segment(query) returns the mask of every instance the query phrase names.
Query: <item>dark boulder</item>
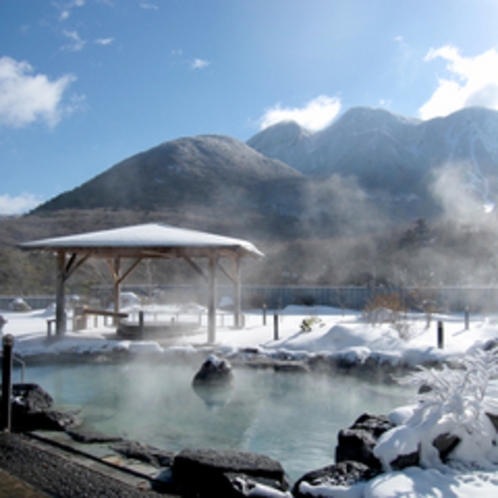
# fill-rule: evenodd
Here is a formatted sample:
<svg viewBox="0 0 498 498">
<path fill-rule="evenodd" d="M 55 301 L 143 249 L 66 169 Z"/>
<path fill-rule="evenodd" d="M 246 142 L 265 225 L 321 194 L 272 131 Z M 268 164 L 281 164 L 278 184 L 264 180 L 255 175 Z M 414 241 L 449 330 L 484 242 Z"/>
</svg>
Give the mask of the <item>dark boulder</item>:
<svg viewBox="0 0 498 498">
<path fill-rule="evenodd" d="M 194 496 L 204 498 L 219 497 L 228 498 L 244 496 L 244 492 L 256 488 L 258 483 L 280 492 L 285 492 L 289 487 L 282 467 L 280 463 L 266 456 L 254 453 L 230 450 L 187 449 L 179 453 L 173 460 L 173 477 L 183 496 Z"/>
<path fill-rule="evenodd" d="M 338 435 L 338 444 L 336 448 L 336 462 L 341 462 L 351 460 L 362 463 L 374 469 L 381 469 L 382 465 L 380 461 L 375 457 L 373 451 L 378 440 L 368 431 L 360 429 L 346 429 L 340 431 Z"/>
<path fill-rule="evenodd" d="M 391 462 L 390 463 L 391 470 L 396 471 L 401 470 L 408 467 L 415 466 L 419 466 L 420 462 L 420 447 L 415 452 L 407 454 L 398 455 L 396 459 Z"/>
<path fill-rule="evenodd" d="M 496 431 L 498 432 L 498 415 L 493 414 L 489 412 L 486 412 L 486 415 L 489 419 L 493 425 Z"/>
<path fill-rule="evenodd" d="M 204 362 L 199 370 L 195 375 L 193 381 L 193 387 L 206 386 L 225 386 L 230 385 L 233 379 L 232 367 L 229 362 L 223 359 L 220 359 L 214 355 L 210 355 Z"/>
<path fill-rule="evenodd" d="M 194 377 L 192 384 L 194 391 L 204 401 L 208 407 L 212 408 L 225 405 L 228 401 L 230 397 L 233 378 L 232 368 L 229 362 L 223 359 L 219 359 L 214 355 L 210 355 L 204 362 L 199 370 Z"/>
<path fill-rule="evenodd" d="M 12 428 L 17 431 L 24 432 L 39 430 L 63 430 L 82 424 L 81 419 L 74 414 L 53 410 L 53 397 L 38 385 L 33 383 L 21 383 L 12 385 Z"/>
<path fill-rule="evenodd" d="M 385 432 L 390 429 L 394 427 L 394 426 L 387 416 L 381 415 L 373 415 L 364 413 L 354 423 L 350 428 L 353 429 L 363 429 L 368 431 L 372 433 L 374 437 L 378 438 Z"/>
<path fill-rule="evenodd" d="M 349 429 L 341 430 L 338 435 L 338 444 L 336 448 L 336 457 L 335 459 L 337 463 L 351 460 L 362 463 L 373 469 L 380 470 L 382 466 L 380 461 L 374 455 L 373 451 L 377 442 L 379 437 L 385 432 L 394 426 L 385 416 L 379 416 L 362 414 Z"/>
<path fill-rule="evenodd" d="M 239 473 L 225 473 L 222 477 L 223 484 L 219 489 L 224 491 L 220 496 L 234 497 L 267 498 L 291 498 L 290 493 L 281 489 L 279 482 L 268 478 L 254 477 Z"/>
<path fill-rule="evenodd" d="M 54 410 L 48 410 L 34 413 L 13 413 L 12 418 L 12 425 L 15 430 L 21 432 L 27 432 L 39 430 L 56 431 L 63 431 L 69 428 L 72 428 L 82 424 L 82 420 L 76 415 L 71 413 Z"/>
<path fill-rule="evenodd" d="M 121 441 L 124 439 L 118 436 L 111 436 L 92 429 L 93 430 L 82 430 L 78 428 L 72 428 L 65 431 L 74 441 L 86 444 L 103 443 L 108 443 Z"/>
<path fill-rule="evenodd" d="M 354 461 L 344 461 L 339 463 L 316 470 L 310 472 L 301 477 L 294 485 L 292 492 L 295 498 L 305 498 L 316 497 L 316 494 L 307 493 L 304 489 L 301 489 L 303 483 L 313 486 L 320 486 L 324 485 L 348 487 L 363 481 L 370 480 L 379 474 L 379 471 L 373 469 L 362 463 Z"/>
<path fill-rule="evenodd" d="M 451 452 L 457 447 L 461 440 L 458 436 L 449 433 L 441 434 L 435 438 L 432 444 L 438 450 L 441 461 L 445 461 Z"/>
<path fill-rule="evenodd" d="M 17 413 L 21 412 L 29 414 L 41 412 L 50 409 L 53 405 L 54 401 L 51 395 L 38 385 L 33 383 L 24 383 L 20 384 L 13 384 L 12 388 L 13 408 Z"/>
<path fill-rule="evenodd" d="M 134 441 L 123 440 L 114 443 L 110 445 L 110 448 L 120 454 L 128 458 L 132 458 L 149 464 L 159 468 L 162 467 L 166 467 L 170 466 L 175 455 L 173 452 L 165 451 L 149 445 Z"/>
</svg>

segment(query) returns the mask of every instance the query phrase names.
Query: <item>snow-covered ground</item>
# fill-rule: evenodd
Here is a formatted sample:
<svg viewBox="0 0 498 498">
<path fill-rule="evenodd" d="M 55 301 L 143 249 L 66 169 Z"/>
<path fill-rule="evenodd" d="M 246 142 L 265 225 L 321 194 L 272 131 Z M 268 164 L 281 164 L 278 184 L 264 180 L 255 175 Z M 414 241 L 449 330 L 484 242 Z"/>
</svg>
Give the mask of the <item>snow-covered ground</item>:
<svg viewBox="0 0 498 498">
<path fill-rule="evenodd" d="M 435 360 L 458 359 L 467 356 L 498 338 L 498 316 L 471 315 L 467 330 L 463 314 L 435 315 L 427 328 L 426 316 L 413 314 L 408 316 L 401 329 L 404 338 L 400 338 L 399 328 L 389 324 L 374 325 L 367 323 L 359 312 L 325 307 L 290 306 L 278 312 L 278 340 L 274 340 L 274 317 L 272 311 L 268 311 L 264 326 L 261 310 L 245 313 L 245 329 L 237 330 L 230 327 L 231 319 L 229 314 L 219 319 L 215 345 L 208 347 L 215 353 L 228 355 L 243 354 L 244 349 L 251 348 L 269 356 L 285 351 L 289 357 L 303 358 L 316 354 L 347 357 L 360 362 L 371 356 L 382 362 L 415 365 Z M 349 496 L 370 498 L 391 497 L 489 497 L 498 495 L 498 466 L 494 467 L 494 458 L 498 464 L 498 451 L 494 454 L 495 441 L 489 434 L 486 446 L 487 458 L 479 454 L 479 446 L 484 440 L 478 438 L 478 447 L 473 449 L 474 458 L 457 468 L 444 465 L 427 468 L 412 467 L 400 472 L 388 472 L 365 484 L 358 485 L 350 489 L 340 488 L 318 488 L 306 490 L 313 496 Z M 158 342 L 153 340 L 141 341 L 120 340 L 113 336 L 114 328 L 105 326 L 101 317 L 96 325 L 93 318 L 89 318 L 88 323 L 96 326 L 80 331 L 69 330 L 63 340 L 47 342 L 47 320 L 54 317 L 54 309 L 22 312 L 0 311 L 6 321 L 2 334 L 12 334 L 15 339 L 15 354 L 24 357 L 43 354 L 71 353 L 75 354 L 100 353 L 122 350 L 138 354 L 156 353 L 173 354 L 179 351 L 186 353 L 207 347 L 207 333 L 204 320 L 203 325 L 196 333 Z M 189 318 L 184 309 L 169 307 L 150 306 L 144 311 L 159 314 L 158 321 L 169 320 L 181 313 L 180 320 L 198 320 L 198 310 Z M 444 323 L 444 349 L 438 348 L 437 321 Z M 381 457 L 393 450 L 395 437 L 379 451 Z M 401 422 L 406 424 L 409 416 Z"/>
</svg>

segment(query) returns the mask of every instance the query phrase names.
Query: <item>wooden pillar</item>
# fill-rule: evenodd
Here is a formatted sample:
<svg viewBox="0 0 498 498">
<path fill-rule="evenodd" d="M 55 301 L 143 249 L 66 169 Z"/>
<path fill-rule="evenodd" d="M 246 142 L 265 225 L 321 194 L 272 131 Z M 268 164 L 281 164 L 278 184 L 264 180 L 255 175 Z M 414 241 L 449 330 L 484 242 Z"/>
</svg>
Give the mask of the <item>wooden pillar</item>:
<svg viewBox="0 0 498 498">
<path fill-rule="evenodd" d="M 242 328 L 241 311 L 241 289 L 240 266 L 240 258 L 235 256 L 234 261 L 234 320 L 235 328 L 239 329 Z"/>
<path fill-rule="evenodd" d="M 2 402 L 1 409 L 2 429 L 7 432 L 10 432 L 11 427 L 12 401 L 12 378 L 13 356 L 13 351 L 14 339 L 12 335 L 8 334 L 3 339 L 3 350 L 2 373 Z"/>
<path fill-rule="evenodd" d="M 120 289 L 121 285 L 120 274 L 120 269 L 121 271 L 120 264 L 121 262 L 119 257 L 115 257 L 113 264 L 113 273 L 114 287 L 113 291 L 114 295 L 114 311 L 115 315 L 113 319 L 113 324 L 117 326 L 118 322 L 118 314 L 120 311 Z"/>
<path fill-rule="evenodd" d="M 65 294 L 66 267 L 66 255 L 64 251 L 58 251 L 57 256 L 57 271 L 56 294 L 56 315 L 55 319 L 56 327 L 56 336 L 60 338 L 65 334 L 66 330 Z"/>
<path fill-rule="evenodd" d="M 216 315 L 217 283 L 216 278 L 218 258 L 218 254 L 214 253 L 209 255 L 209 275 L 208 304 L 208 343 L 214 343 L 216 340 Z"/>
</svg>

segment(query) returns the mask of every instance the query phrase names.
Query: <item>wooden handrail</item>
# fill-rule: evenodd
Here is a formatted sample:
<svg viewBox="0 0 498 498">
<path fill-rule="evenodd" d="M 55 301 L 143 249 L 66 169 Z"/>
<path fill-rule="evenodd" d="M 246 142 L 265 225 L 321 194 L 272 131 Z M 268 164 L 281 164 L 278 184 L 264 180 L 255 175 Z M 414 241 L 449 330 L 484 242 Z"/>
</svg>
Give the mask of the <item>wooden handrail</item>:
<svg viewBox="0 0 498 498">
<path fill-rule="evenodd" d="M 83 308 L 83 314 L 90 314 L 104 316 L 109 316 L 122 318 L 126 318 L 128 317 L 128 313 L 123 313 L 121 312 L 117 313 L 113 311 L 96 309 L 88 308 L 84 307 L 86 308 Z"/>
</svg>

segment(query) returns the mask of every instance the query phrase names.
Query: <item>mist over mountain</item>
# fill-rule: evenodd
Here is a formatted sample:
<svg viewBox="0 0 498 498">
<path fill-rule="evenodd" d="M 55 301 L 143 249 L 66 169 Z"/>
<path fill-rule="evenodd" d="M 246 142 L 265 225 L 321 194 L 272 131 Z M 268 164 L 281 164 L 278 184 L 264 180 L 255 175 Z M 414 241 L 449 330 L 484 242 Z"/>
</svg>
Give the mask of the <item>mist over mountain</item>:
<svg viewBox="0 0 498 498">
<path fill-rule="evenodd" d="M 61 194 L 24 216 L 0 221 L 0 270 L 5 292 L 22 293 L 43 279 L 46 290 L 51 288 L 53 275 L 48 262 L 30 254 L 19 254 L 12 246 L 26 240 L 149 222 L 159 222 L 250 239 L 267 255 L 263 262 L 251 263 L 245 281 L 254 283 L 332 285 L 414 285 L 498 285 L 498 265 L 493 248 L 498 244 L 498 224 L 494 207 L 498 194 L 498 112 L 479 108 L 464 109 L 447 117 L 423 122 L 377 109 L 353 108 L 321 132 L 310 133 L 293 122 L 279 123 L 257 134 L 245 144 L 228 136 L 208 135 L 171 140 L 124 160 L 72 190 Z M 141 275 L 166 275 L 169 282 L 186 274 L 176 268 L 159 269 L 159 261 Z M 104 272 L 91 267 L 80 282 L 104 283 Z"/>
<path fill-rule="evenodd" d="M 215 219 L 223 216 L 229 225 L 231 220 L 240 226 L 244 220 L 253 225 L 259 220 L 265 225 L 264 230 L 293 232 L 290 236 L 322 230 L 328 235 L 377 229 L 384 222 L 406 223 L 422 217 L 431 220 L 444 216 L 457 220 L 472 219 L 492 210 L 498 197 L 498 112 L 481 108 L 464 109 L 444 118 L 422 121 L 397 115 L 385 110 L 360 107 L 349 110 L 328 127 L 312 134 L 293 122 L 281 122 L 253 136 L 246 144 L 228 136 L 208 135 L 172 140 L 128 158 L 69 192 L 63 193 L 34 210 L 35 214 L 54 212 L 66 209 L 123 209 L 156 212 Z"/>
<path fill-rule="evenodd" d="M 463 195 L 469 207 L 494 205 L 498 196 L 497 184 L 498 176 L 498 112 L 482 108 L 465 108 L 446 117 L 423 121 L 397 115 L 385 110 L 359 107 L 347 111 L 327 128 L 315 133 L 309 133 L 293 122 L 279 123 L 262 131 L 250 139 L 247 144 L 268 157 L 279 159 L 307 175 L 312 177 L 325 178 L 335 175 L 354 178 L 369 196 L 399 219 L 422 217 L 431 218 L 452 207 L 446 204 L 450 195 L 457 195 L 461 204 Z M 452 191 L 449 195 L 443 182 L 438 181 L 441 175 L 448 175 L 449 170 L 453 171 Z"/>
</svg>

